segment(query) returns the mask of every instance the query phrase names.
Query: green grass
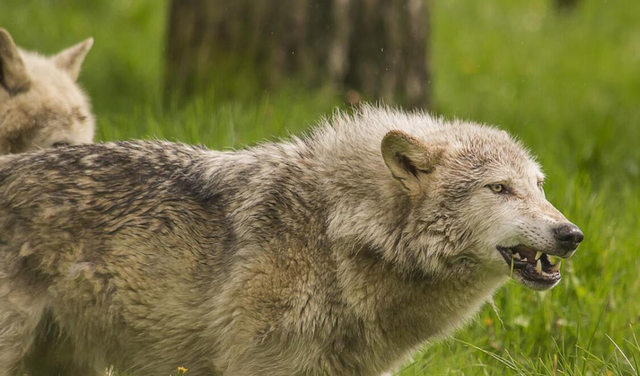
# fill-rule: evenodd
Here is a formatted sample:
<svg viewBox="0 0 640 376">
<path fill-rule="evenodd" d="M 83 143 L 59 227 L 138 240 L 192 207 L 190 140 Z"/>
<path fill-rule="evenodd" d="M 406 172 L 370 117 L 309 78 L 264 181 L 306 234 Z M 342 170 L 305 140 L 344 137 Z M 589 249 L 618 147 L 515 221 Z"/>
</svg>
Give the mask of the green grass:
<svg viewBox="0 0 640 376">
<path fill-rule="evenodd" d="M 550 200 L 585 231 L 586 239 L 576 256 L 564 265 L 564 281 L 551 292 L 535 293 L 510 283 L 494 296 L 495 309 L 488 305 L 469 326 L 418 354 L 401 375 L 639 375 L 640 351 L 638 322 L 640 309 L 640 153 L 640 1 L 584 0 L 574 14 L 556 15 L 549 0 L 434 0 L 432 29 L 435 111 L 447 117 L 460 117 L 498 125 L 517 135 L 537 154 L 548 175 L 546 190 Z M 330 89 L 311 92 L 295 85 L 268 95 L 232 100 L 215 94 L 197 98 L 181 108 L 160 105 L 165 4 L 156 0 L 64 1 L 3 0 L 0 24 L 10 30 L 20 45 L 50 53 L 93 34 L 97 42 L 89 56 L 81 80 L 93 99 L 99 120 L 99 139 L 160 138 L 203 144 L 217 148 L 237 147 L 301 131 L 342 102 Z"/>
</svg>

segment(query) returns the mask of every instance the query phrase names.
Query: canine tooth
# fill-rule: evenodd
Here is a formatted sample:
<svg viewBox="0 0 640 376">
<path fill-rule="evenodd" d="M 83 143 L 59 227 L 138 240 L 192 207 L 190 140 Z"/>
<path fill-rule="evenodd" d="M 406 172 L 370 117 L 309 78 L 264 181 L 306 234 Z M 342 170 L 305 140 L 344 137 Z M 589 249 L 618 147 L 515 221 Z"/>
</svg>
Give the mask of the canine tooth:
<svg viewBox="0 0 640 376">
<path fill-rule="evenodd" d="M 562 263 L 562 261 L 558 260 L 559 261 L 555 264 L 551 266 L 551 270 L 554 271 L 559 271 Z"/>
<path fill-rule="evenodd" d="M 539 260 L 540 258 L 543 254 L 541 251 L 539 251 L 536 253 L 535 260 Z"/>
<path fill-rule="evenodd" d="M 521 260 L 524 262 L 528 262 L 528 260 L 526 257 Z"/>
<path fill-rule="evenodd" d="M 514 253 L 513 256 L 514 259 L 521 260 L 521 255 L 520 257 L 519 253 Z"/>
<path fill-rule="evenodd" d="M 538 260 L 536 266 L 536 270 L 538 273 L 542 273 L 542 265 L 541 260 Z"/>
</svg>

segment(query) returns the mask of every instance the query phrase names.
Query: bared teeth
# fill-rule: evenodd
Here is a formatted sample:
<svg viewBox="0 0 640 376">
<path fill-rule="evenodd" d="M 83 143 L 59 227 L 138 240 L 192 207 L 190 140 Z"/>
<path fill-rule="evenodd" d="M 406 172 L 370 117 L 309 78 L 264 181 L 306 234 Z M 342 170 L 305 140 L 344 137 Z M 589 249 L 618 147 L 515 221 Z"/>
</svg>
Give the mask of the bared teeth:
<svg viewBox="0 0 640 376">
<path fill-rule="evenodd" d="M 526 257 L 521 260 L 524 262 L 528 262 L 528 260 Z"/>
<path fill-rule="evenodd" d="M 551 266 L 551 270 L 555 272 L 560 270 L 560 268 L 562 263 L 563 262 L 559 260 L 557 263 Z"/>
<path fill-rule="evenodd" d="M 513 258 L 517 260 L 521 260 L 521 257 L 519 253 L 514 253 L 513 256 Z"/>
<path fill-rule="evenodd" d="M 542 264 L 541 260 L 538 260 L 536 264 L 536 270 L 539 274 L 542 273 Z"/>
<path fill-rule="evenodd" d="M 539 260 L 540 258 L 543 254 L 541 251 L 539 251 L 536 253 L 535 260 Z"/>
</svg>

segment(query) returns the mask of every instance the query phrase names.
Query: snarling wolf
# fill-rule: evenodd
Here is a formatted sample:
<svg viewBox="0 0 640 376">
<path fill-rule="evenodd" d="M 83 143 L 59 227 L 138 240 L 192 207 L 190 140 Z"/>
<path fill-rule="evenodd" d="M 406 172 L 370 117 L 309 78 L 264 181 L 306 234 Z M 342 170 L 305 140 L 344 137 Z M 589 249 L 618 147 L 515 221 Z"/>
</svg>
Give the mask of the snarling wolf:
<svg viewBox="0 0 640 376">
<path fill-rule="evenodd" d="M 95 123 L 87 97 L 76 83 L 82 63 L 93 43 L 92 39 L 86 40 L 59 53 L 52 57 L 44 57 L 38 54 L 21 50 L 15 44 L 10 34 L 5 29 L 0 29 L 0 154 L 17 153 L 45 148 L 91 142 L 93 138 Z"/>
<path fill-rule="evenodd" d="M 304 137 L 235 151 L 220 152 L 176 143 L 141 141 L 83 145 L 0 157 L 0 375 L 97 375 L 110 365 L 132 375 L 164 375 L 183 365 L 193 375 L 377 375 L 392 369 L 427 340 L 438 338 L 465 323 L 509 276 L 536 290 L 549 289 L 560 281 L 559 263 L 550 257 L 571 257 L 584 235 L 545 199 L 541 169 L 520 144 L 503 131 L 486 126 L 382 108 L 365 107 L 353 115 L 337 114 Z"/>
</svg>

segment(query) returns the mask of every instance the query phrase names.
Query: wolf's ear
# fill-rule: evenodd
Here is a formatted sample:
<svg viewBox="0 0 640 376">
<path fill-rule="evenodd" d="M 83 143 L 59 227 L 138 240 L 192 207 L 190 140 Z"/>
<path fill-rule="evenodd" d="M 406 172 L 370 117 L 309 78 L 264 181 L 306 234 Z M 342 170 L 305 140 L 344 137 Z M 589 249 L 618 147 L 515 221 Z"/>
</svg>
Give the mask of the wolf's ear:
<svg viewBox="0 0 640 376">
<path fill-rule="evenodd" d="M 74 81 L 78 79 L 83 61 L 93 44 L 93 38 L 88 38 L 88 39 L 64 50 L 56 55 L 52 58 L 56 66 L 68 73 Z"/>
<path fill-rule="evenodd" d="M 442 157 L 444 149 L 437 146 L 429 146 L 417 139 L 401 131 L 394 130 L 387 133 L 382 141 L 381 148 L 384 161 L 394 178 L 398 180 L 402 185 L 405 191 L 412 194 L 416 194 L 420 192 L 420 183 L 423 176 L 432 172 L 440 161 Z"/>
<path fill-rule="evenodd" d="M 10 34 L 4 29 L 0 29 L 0 85 L 10 92 L 18 92 L 28 90 L 30 83 L 30 79 L 28 75 L 23 61 L 17 47 L 14 42 Z"/>
</svg>

